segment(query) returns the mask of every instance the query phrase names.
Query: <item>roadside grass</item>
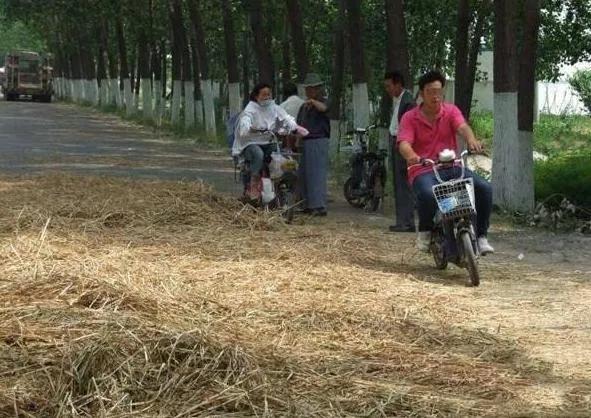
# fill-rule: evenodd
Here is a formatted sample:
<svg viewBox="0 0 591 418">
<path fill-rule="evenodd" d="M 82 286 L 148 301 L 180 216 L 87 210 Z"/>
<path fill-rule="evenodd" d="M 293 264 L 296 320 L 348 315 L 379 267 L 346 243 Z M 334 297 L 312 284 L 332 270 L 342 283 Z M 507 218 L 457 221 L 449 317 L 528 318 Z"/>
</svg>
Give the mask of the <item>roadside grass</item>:
<svg viewBox="0 0 591 418">
<path fill-rule="evenodd" d="M 545 156 L 546 160 L 535 160 L 534 171 L 536 200 L 544 201 L 554 196 L 560 197 L 552 200 L 558 203 L 551 206 L 550 210 L 559 210 L 562 197 L 567 199 L 581 208 L 577 213 L 584 218 L 589 218 L 591 203 L 591 117 L 582 115 L 547 115 L 543 114 L 534 126 L 534 150 Z M 477 137 L 483 141 L 488 149 L 493 150 L 493 120 L 491 112 L 476 112 L 472 115 L 471 123 Z"/>
<path fill-rule="evenodd" d="M 534 150 L 542 154 L 549 156 L 560 154 L 567 151 L 574 151 L 591 149 L 591 117 L 582 115 L 555 115 L 541 114 L 539 120 L 534 126 Z M 493 133 L 493 117 L 491 112 L 478 111 L 472 113 L 470 123 L 473 128 L 475 135 L 485 143 L 488 149 L 492 149 Z"/>
</svg>

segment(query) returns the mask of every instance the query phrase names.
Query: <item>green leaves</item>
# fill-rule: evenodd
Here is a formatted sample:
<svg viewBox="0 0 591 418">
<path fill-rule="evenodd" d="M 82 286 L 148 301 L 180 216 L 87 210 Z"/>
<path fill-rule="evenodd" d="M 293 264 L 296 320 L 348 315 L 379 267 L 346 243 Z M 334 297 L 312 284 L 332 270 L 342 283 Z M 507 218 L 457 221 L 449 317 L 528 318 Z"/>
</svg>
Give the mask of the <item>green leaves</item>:
<svg viewBox="0 0 591 418">
<path fill-rule="evenodd" d="M 578 70 L 569 80 L 569 82 L 574 89 L 578 94 L 583 102 L 589 113 L 591 113 L 591 70 Z"/>
</svg>

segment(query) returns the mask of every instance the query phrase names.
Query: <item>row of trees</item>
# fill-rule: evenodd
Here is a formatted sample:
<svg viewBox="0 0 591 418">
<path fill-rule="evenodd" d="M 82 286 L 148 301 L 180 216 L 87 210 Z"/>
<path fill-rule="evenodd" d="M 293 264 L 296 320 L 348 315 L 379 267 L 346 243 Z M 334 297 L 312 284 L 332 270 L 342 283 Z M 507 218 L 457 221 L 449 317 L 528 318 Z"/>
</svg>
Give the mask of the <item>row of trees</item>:
<svg viewBox="0 0 591 418">
<path fill-rule="evenodd" d="M 415 77 L 426 69 L 435 67 L 455 76 L 455 102 L 469 118 L 474 80 L 487 75 L 478 72 L 476 61 L 481 48 L 495 48 L 495 63 L 495 101 L 501 107 L 495 118 L 495 179 L 498 203 L 518 208 L 530 207 L 534 199 L 530 173 L 516 176 L 514 170 L 530 170 L 533 91 L 535 77 L 550 79 L 557 77 L 559 63 L 589 58 L 591 43 L 586 28 L 591 21 L 589 0 L 444 0 L 437 2 L 426 0 L 324 0 L 77 0 L 3 0 L 7 16 L 26 21 L 44 35 L 49 50 L 54 53 L 58 95 L 75 101 L 122 108 L 130 115 L 138 113 L 160 125 L 163 120 L 188 130 L 198 126 L 215 133 L 220 107 L 215 104 L 214 80 L 221 83 L 220 102 L 231 112 L 238 112 L 253 82 L 260 80 L 279 86 L 290 79 L 301 83 L 308 71 L 319 72 L 326 77 L 333 106 L 330 113 L 331 123 L 336 127 L 343 116 L 343 104 L 352 96 L 354 126 L 369 124 L 371 102 L 380 97 L 384 70 L 401 70 L 411 88 Z M 382 100 L 382 120 L 387 121 L 389 100 Z M 563 42 L 570 37 L 578 43 Z"/>
</svg>

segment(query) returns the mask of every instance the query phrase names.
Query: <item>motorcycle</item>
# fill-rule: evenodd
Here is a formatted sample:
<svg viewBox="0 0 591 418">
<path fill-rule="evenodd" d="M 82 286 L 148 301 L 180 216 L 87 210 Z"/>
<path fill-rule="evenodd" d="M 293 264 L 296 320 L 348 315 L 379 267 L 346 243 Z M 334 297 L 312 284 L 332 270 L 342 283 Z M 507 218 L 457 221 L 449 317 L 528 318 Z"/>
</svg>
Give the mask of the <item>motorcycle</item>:
<svg viewBox="0 0 591 418">
<path fill-rule="evenodd" d="M 387 154 L 387 150 L 380 150 L 377 152 L 372 152 L 368 151 L 368 142 L 367 137 L 370 130 L 376 128 L 376 125 L 371 125 L 366 128 L 358 128 L 351 132 L 356 136 L 357 149 L 350 158 L 351 173 L 349 177 L 346 181 L 343 188 L 344 196 L 348 203 L 355 208 L 365 208 L 370 211 L 377 211 L 380 205 L 383 201 L 387 172 L 386 173 L 385 161 Z"/>
<path fill-rule="evenodd" d="M 478 263 L 480 252 L 474 226 L 476 211 L 473 179 L 464 177 L 465 171 L 467 151 L 462 152 L 460 158 L 456 158 L 456 153 L 452 150 L 444 150 L 439 155 L 438 161 L 423 159 L 421 165 L 426 166 L 431 166 L 439 184 L 433 186 L 433 192 L 438 208 L 434 220 L 429 249 L 434 259 L 436 267 L 443 270 L 447 268 L 449 261 L 462 268 L 466 268 L 469 274 L 470 284 L 477 287 L 480 283 L 480 275 Z M 460 168 L 460 175 L 445 181 L 441 177 L 440 170 Z"/>
<path fill-rule="evenodd" d="M 242 201 L 265 210 L 279 210 L 287 223 L 292 223 L 298 203 L 296 199 L 297 173 L 298 168 L 297 155 L 291 148 L 283 145 L 287 138 L 270 131 L 261 131 L 270 135 L 274 150 L 264 156 L 264 165 L 261 173 L 259 189 L 261 193 L 259 197 L 253 201 L 247 194 L 251 181 L 249 163 L 244 158 L 240 158 L 237 164 L 243 189 Z"/>
</svg>

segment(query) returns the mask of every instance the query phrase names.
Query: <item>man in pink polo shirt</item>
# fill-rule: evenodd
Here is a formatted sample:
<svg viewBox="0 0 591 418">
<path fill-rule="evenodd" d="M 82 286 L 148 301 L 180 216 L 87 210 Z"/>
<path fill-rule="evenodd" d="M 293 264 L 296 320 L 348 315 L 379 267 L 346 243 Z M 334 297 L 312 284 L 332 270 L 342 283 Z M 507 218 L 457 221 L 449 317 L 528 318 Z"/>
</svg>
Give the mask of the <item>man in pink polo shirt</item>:
<svg viewBox="0 0 591 418">
<path fill-rule="evenodd" d="M 460 110 L 453 104 L 443 102 L 443 90 L 446 79 L 439 71 L 430 71 L 419 78 L 419 93 L 424 103 L 405 114 L 400 123 L 397 141 L 400 153 L 406 160 L 409 166 L 408 178 L 417 199 L 417 207 L 419 218 L 419 231 L 417 241 L 418 248 L 423 251 L 429 250 L 433 220 L 437 206 L 431 187 L 438 183 L 431 168 L 418 165 L 422 158 L 437 160 L 440 152 L 445 149 L 457 150 L 457 133 L 464 138 L 470 150 L 476 152 L 482 151 L 482 146 L 465 120 Z M 477 215 L 476 230 L 480 250 L 483 255 L 494 252 L 493 247 L 488 243 L 487 234 L 492 206 L 492 188 L 486 180 L 466 169 L 466 177 L 472 177 L 474 182 Z M 443 180 L 458 177 L 460 168 L 456 167 L 439 171 Z"/>
</svg>

